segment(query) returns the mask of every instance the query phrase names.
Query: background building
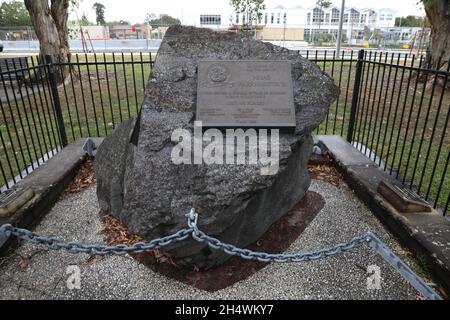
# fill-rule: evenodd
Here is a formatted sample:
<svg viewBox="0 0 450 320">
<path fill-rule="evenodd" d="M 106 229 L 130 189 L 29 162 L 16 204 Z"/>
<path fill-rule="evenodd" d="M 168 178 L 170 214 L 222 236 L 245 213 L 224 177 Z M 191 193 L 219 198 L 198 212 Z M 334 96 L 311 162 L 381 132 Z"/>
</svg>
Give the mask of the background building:
<svg viewBox="0 0 450 320">
<path fill-rule="evenodd" d="M 258 38 L 269 40 L 306 41 L 311 42 L 316 40 L 322 33 L 330 36 L 333 42 L 337 36 L 340 14 L 340 7 L 321 8 L 317 6 L 306 8 L 299 6 L 288 8 L 281 6 L 277 6 L 264 10 L 261 18 L 252 22 L 255 25 L 262 26 L 262 30 L 258 32 Z M 377 10 L 369 8 L 363 8 L 347 7 L 344 13 L 344 37 L 349 40 L 361 40 L 365 37 L 371 37 L 368 33 L 377 29 L 381 30 L 395 27 L 396 12 L 388 8 Z M 247 24 L 246 18 L 246 14 L 238 14 L 232 11 L 222 12 L 216 9 L 205 9 L 201 12 L 185 12 L 183 18 L 183 24 L 201 27 L 206 27 L 214 29 L 227 29 Z"/>
<path fill-rule="evenodd" d="M 69 40 L 81 40 L 82 38 L 86 39 L 95 40 L 102 40 L 109 39 L 110 35 L 109 32 L 109 28 L 106 26 L 99 26 L 95 25 L 89 26 L 80 26 L 76 24 L 70 24 L 68 27 Z"/>
<path fill-rule="evenodd" d="M 110 39 L 152 39 L 152 29 L 150 25 L 144 24 L 138 24 L 134 25 L 128 24 L 119 24 L 110 28 Z"/>
</svg>

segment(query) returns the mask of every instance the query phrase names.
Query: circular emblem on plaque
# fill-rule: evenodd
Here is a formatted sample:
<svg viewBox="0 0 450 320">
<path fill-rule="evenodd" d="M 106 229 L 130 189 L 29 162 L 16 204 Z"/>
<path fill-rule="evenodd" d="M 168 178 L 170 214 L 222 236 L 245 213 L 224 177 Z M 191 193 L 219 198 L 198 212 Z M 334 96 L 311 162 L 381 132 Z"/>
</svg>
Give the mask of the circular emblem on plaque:
<svg viewBox="0 0 450 320">
<path fill-rule="evenodd" d="M 208 76 L 212 82 L 217 82 L 215 83 L 224 82 L 230 77 L 230 72 L 227 67 L 222 64 L 213 64 L 208 70 Z"/>
</svg>

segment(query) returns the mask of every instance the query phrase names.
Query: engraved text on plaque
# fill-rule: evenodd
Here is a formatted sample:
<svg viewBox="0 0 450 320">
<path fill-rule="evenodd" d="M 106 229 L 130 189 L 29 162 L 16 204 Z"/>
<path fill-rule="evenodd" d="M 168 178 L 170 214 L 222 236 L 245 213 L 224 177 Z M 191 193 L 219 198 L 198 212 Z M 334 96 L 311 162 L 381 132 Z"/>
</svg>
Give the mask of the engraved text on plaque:
<svg viewBox="0 0 450 320">
<path fill-rule="evenodd" d="M 254 61 L 244 61 L 200 61 L 198 69 L 198 91 L 196 119 L 203 122 L 203 127 L 232 128 L 295 128 L 296 124 L 291 71 L 291 63 L 287 61 L 270 61 L 266 60 Z"/>
</svg>

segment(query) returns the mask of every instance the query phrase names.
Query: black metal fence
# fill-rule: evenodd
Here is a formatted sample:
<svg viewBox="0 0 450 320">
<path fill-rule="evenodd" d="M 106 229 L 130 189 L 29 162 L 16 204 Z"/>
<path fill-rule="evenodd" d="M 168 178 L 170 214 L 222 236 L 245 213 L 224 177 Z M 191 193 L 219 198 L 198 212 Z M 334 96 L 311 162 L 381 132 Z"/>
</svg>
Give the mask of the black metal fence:
<svg viewBox="0 0 450 320">
<path fill-rule="evenodd" d="M 343 51 L 338 58 L 334 51 L 307 51 L 302 54 L 317 63 L 322 70 L 332 76 L 341 89 L 340 97 L 331 108 L 326 120 L 317 131 L 322 134 L 335 134 L 343 136 L 356 148 L 403 184 L 403 186 L 420 196 L 445 215 L 447 215 L 450 197 L 450 175 L 449 171 L 450 147 L 450 135 L 448 130 L 450 107 L 449 62 L 444 69 L 436 70 L 431 67 L 431 63 L 425 56 L 406 53 L 367 51 L 360 51 L 356 53 Z"/>
<path fill-rule="evenodd" d="M 331 107 L 326 120 L 316 132 L 322 134 L 335 134 L 343 136 L 358 149 L 410 189 L 423 197 L 444 214 L 448 211 L 450 195 L 450 175 L 449 171 L 450 143 L 448 128 L 450 105 L 450 95 L 448 85 L 449 70 L 433 70 L 424 56 L 401 53 L 374 51 L 343 51 L 338 54 L 334 51 L 316 50 L 302 52 L 303 56 L 316 63 L 322 70 L 330 75 L 341 89 L 340 97 Z M 13 186 L 16 182 L 57 153 L 62 147 L 79 137 L 106 136 L 122 121 L 137 115 L 153 62 L 151 53 L 105 54 L 73 55 L 68 63 L 53 62 L 35 57 L 30 57 L 12 71 L 0 63 L 0 96 L 1 100 L 0 137 L 1 142 L 0 171 L 4 186 L 3 191 Z M 63 72 L 68 72 L 65 82 L 57 87 L 55 79 Z M 24 73 L 24 83 L 16 80 Z"/>
<path fill-rule="evenodd" d="M 57 153 L 62 148 L 79 137 L 108 136 L 122 120 L 136 116 L 143 98 L 144 88 L 152 67 L 153 61 L 150 53 L 83 54 L 72 55 L 69 62 L 52 62 L 49 58 L 34 56 L 23 58 L 0 58 L 0 140 L 1 144 L 0 163 L 0 192 L 5 191 Z M 66 78 L 65 82 L 58 86 L 57 77 Z"/>
<path fill-rule="evenodd" d="M 422 57 L 418 59 L 414 56 L 406 58 L 393 54 L 384 55 L 379 53 L 366 52 L 360 54 L 357 75 L 360 73 L 361 80 L 358 92 L 352 105 L 352 110 L 355 114 L 355 121 L 351 121 L 347 139 L 354 142 L 358 149 L 406 186 L 431 202 L 435 208 L 442 207 L 445 214 L 449 205 L 450 177 L 447 169 L 450 153 L 450 136 L 447 130 L 450 110 L 450 92 L 447 88 L 450 72 L 448 63 L 445 70 L 436 70 L 431 68 L 431 64 Z"/>
</svg>

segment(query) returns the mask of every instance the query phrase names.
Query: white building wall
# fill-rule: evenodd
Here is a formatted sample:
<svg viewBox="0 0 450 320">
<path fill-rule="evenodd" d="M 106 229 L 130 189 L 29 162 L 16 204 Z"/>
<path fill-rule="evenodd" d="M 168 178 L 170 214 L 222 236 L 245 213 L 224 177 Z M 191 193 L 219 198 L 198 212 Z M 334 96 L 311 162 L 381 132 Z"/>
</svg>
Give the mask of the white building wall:
<svg viewBox="0 0 450 320">
<path fill-rule="evenodd" d="M 382 28 L 391 28 L 395 26 L 395 20 L 396 16 L 394 11 L 390 9 L 382 9 L 378 11 L 377 20 L 377 27 Z"/>
<path fill-rule="evenodd" d="M 337 34 L 339 23 L 340 7 L 331 7 L 323 10 L 323 20 L 319 23 L 317 14 L 320 9 L 318 6 L 306 8 L 299 6 L 288 8 L 281 6 L 276 7 L 264 9 L 261 20 L 252 23 L 273 28 L 301 28 L 312 31 L 320 29 L 320 32 L 327 32 Z M 354 32 L 362 32 L 366 26 L 372 29 L 377 28 L 381 29 L 394 27 L 395 23 L 396 13 L 393 9 L 387 9 L 376 10 L 368 8 L 353 8 L 347 7 L 344 12 L 344 30 L 349 38 Z M 214 29 L 226 29 L 234 25 L 240 25 L 244 24 L 244 14 L 236 14 L 231 8 L 227 10 L 221 10 L 214 8 L 205 8 L 200 11 L 191 11 L 187 10 L 183 12 L 182 24 L 200 27 L 208 27 Z M 220 16 L 220 24 L 204 24 L 201 20 L 201 15 L 206 16 Z"/>
<path fill-rule="evenodd" d="M 208 27 L 214 29 L 226 29 L 233 25 L 231 21 L 234 15 L 232 10 L 221 10 L 214 8 L 205 8 L 200 11 L 185 10 L 183 11 L 182 24 L 190 26 L 201 27 Z M 220 24 L 202 24 L 201 16 L 220 16 Z"/>
</svg>

